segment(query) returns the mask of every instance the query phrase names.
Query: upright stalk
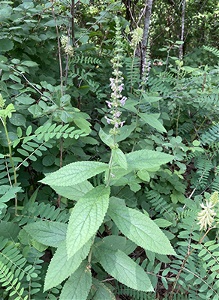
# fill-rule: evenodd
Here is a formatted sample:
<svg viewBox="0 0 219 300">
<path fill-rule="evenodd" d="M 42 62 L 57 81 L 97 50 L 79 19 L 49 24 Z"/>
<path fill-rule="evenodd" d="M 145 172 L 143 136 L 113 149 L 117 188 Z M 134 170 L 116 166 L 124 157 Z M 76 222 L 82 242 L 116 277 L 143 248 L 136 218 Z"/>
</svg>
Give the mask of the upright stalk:
<svg viewBox="0 0 219 300">
<path fill-rule="evenodd" d="M 10 140 L 6 124 L 6 116 L 4 117 L 1 116 L 0 118 L 4 129 L 7 141 L 8 147 L 9 154 L 8 152 L 8 154 L 11 166 L 13 171 L 14 179 L 14 186 L 18 185 L 17 184 L 17 175 L 16 170 L 13 159 L 12 153 L 11 140 Z M 15 195 L 15 215 L 17 215 L 17 205 L 18 207 L 17 199 L 17 195 Z"/>
<path fill-rule="evenodd" d="M 145 13 L 144 29 L 143 34 L 142 42 L 141 59 L 141 73 L 140 71 L 141 76 L 141 78 L 144 73 L 146 65 L 146 57 L 148 41 L 149 34 L 150 20 L 152 8 L 153 2 L 153 0 L 148 0 L 146 5 L 147 5 Z"/>
</svg>

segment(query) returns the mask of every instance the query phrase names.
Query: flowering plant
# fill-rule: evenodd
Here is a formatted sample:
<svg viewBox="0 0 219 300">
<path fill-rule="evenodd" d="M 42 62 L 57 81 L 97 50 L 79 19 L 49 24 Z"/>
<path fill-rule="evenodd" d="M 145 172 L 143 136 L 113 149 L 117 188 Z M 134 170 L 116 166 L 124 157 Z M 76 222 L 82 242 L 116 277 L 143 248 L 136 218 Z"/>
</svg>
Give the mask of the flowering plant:
<svg viewBox="0 0 219 300">
<path fill-rule="evenodd" d="M 206 200 L 206 205 L 202 204 L 200 204 L 202 208 L 202 211 L 199 212 L 197 218 L 199 222 L 198 223 L 200 226 L 200 230 L 205 229 L 203 230 L 207 230 L 207 228 L 212 226 L 215 220 L 215 216 L 217 215 L 215 209 L 216 204 L 217 206 L 218 200 L 218 192 L 214 192 L 211 196 L 209 200 Z"/>
<path fill-rule="evenodd" d="M 111 135 L 115 135 L 118 134 L 118 128 L 123 126 L 125 122 L 121 120 L 121 114 L 120 107 L 123 107 L 125 104 L 127 99 L 126 97 L 122 95 L 123 88 L 124 88 L 122 72 L 119 70 L 121 67 L 122 52 L 123 52 L 121 37 L 121 30 L 118 18 L 117 17 L 115 18 L 116 24 L 115 47 L 115 55 L 113 59 L 111 61 L 113 65 L 113 70 L 112 74 L 115 76 L 112 78 L 110 78 L 110 86 L 112 91 L 110 101 L 108 99 L 106 102 L 107 106 L 111 109 L 110 113 L 110 117 L 106 116 L 105 117 L 107 121 L 108 124 L 112 124 L 113 128 L 110 132 Z"/>
</svg>

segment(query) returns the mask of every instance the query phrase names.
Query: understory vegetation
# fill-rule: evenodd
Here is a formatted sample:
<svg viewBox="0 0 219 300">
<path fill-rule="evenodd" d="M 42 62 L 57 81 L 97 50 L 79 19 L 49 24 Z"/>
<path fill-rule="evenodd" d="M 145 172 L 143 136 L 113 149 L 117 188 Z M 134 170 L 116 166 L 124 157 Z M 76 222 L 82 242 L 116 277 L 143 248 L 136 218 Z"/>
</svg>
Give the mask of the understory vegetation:
<svg viewBox="0 0 219 300">
<path fill-rule="evenodd" d="M 100 1 L 16 0 L 12 1 L 1 1 L 0 12 L 0 264 L 0 299 L 25 300 L 59 299 L 64 300 L 105 300 L 206 299 L 219 300 L 219 195 L 219 75 L 218 24 L 219 8 L 218 1 L 209 0 L 206 5 L 201 1 L 137 1 L 126 1 L 104 0 Z"/>
</svg>

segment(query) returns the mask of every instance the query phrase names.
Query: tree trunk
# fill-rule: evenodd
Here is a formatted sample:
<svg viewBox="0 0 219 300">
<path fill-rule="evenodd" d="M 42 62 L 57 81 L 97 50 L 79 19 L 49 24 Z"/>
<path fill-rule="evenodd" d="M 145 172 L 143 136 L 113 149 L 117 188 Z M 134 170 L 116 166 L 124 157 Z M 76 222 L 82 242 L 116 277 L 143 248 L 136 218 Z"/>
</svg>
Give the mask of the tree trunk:
<svg viewBox="0 0 219 300">
<path fill-rule="evenodd" d="M 150 22 L 151 12 L 152 10 L 153 0 L 147 0 L 147 6 L 145 11 L 145 15 L 144 28 L 142 41 L 141 58 L 141 68 L 140 73 L 142 78 L 143 73 L 144 75 L 146 64 L 146 56 L 148 41 L 149 32 Z"/>
<path fill-rule="evenodd" d="M 185 12 L 186 4 L 186 0 L 183 0 L 182 5 L 182 12 L 181 27 L 181 39 L 180 37 L 181 42 L 184 42 L 184 37 L 185 21 Z M 183 51 L 184 47 L 183 43 L 182 43 L 179 48 L 179 59 L 182 60 L 183 58 Z"/>
<path fill-rule="evenodd" d="M 74 31 L 74 27 L 75 11 L 75 1 L 73 0 L 71 2 L 71 32 L 72 44 L 74 47 L 75 38 Z"/>
</svg>

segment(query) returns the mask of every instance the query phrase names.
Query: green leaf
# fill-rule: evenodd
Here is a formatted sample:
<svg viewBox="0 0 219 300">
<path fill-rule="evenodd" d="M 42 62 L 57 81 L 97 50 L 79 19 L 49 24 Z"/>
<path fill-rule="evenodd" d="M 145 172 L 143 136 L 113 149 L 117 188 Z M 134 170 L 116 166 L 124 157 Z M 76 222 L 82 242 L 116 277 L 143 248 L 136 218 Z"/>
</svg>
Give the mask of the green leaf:
<svg viewBox="0 0 219 300">
<path fill-rule="evenodd" d="M 143 113 L 139 113 L 139 115 L 143 122 L 148 124 L 152 127 L 156 129 L 158 131 L 162 133 L 167 131 L 166 130 L 162 124 L 157 118 L 157 114 L 151 114 Z M 159 118 L 159 115 L 158 116 Z"/>
<path fill-rule="evenodd" d="M 6 202 L 10 200 L 11 199 L 15 198 L 16 192 L 17 194 L 20 190 L 21 192 L 21 187 L 13 187 L 6 185 L 2 185 L 0 188 L 0 196 L 1 194 L 4 195 L 0 197 L 0 203 L 2 202 Z"/>
<path fill-rule="evenodd" d="M 10 123 L 16 126 L 25 126 L 26 124 L 26 119 L 23 115 L 18 113 L 14 113 L 10 119 Z"/>
<path fill-rule="evenodd" d="M 144 93 L 143 92 L 143 96 L 142 103 L 152 103 L 156 102 L 163 99 L 161 98 L 163 97 L 154 96 L 150 96 Z"/>
<path fill-rule="evenodd" d="M 150 181 L 150 176 L 147 170 L 140 170 L 137 172 L 137 176 L 142 180 L 148 182 Z"/>
<path fill-rule="evenodd" d="M 12 49 L 13 49 L 14 44 L 12 40 L 11 42 L 11 40 L 7 38 L 2 38 L 4 39 L 0 39 L 0 52 L 3 52 L 8 51 Z"/>
<path fill-rule="evenodd" d="M 49 27 L 53 27 L 61 25 L 63 25 L 63 20 L 56 20 L 54 19 L 53 21 L 53 19 L 49 21 L 44 24 L 44 26 Z"/>
<path fill-rule="evenodd" d="M 31 98 L 31 97 L 24 94 L 25 95 L 23 95 L 16 97 L 16 101 L 17 101 L 22 104 L 27 105 L 29 105 L 35 102 L 35 99 Z"/>
<path fill-rule="evenodd" d="M 113 159 L 114 157 L 113 161 L 118 164 L 121 168 L 126 169 L 127 169 L 128 165 L 127 167 L 127 162 L 125 154 L 118 148 L 116 149 L 112 149 L 113 155 Z"/>
<path fill-rule="evenodd" d="M 57 171 L 52 173 L 48 175 L 42 180 L 40 182 L 47 184 L 51 186 L 72 186 L 82 182 L 88 179 L 89 178 L 94 176 L 107 170 L 108 166 L 109 165 L 101 162 L 89 161 L 81 161 L 79 162 L 75 162 L 67 165 L 63 167 Z"/>
<path fill-rule="evenodd" d="M 161 254 L 176 254 L 170 243 L 168 239 L 158 226 L 149 217 L 134 209 L 128 208 L 124 203 L 124 201 L 118 198 L 113 197 L 110 199 L 110 203 L 108 212 L 110 216 L 113 220 L 121 232 L 131 240 L 138 245 L 147 250 Z"/>
<path fill-rule="evenodd" d="M 169 226 L 173 224 L 167 220 L 160 218 L 159 219 L 155 219 L 154 222 L 161 228 L 169 227 Z"/>
<path fill-rule="evenodd" d="M 20 229 L 20 228 L 17 223 L 8 222 L 4 221 L 1 221 L 0 224 L 0 236 L 3 237 L 7 238 L 14 241 L 17 241 L 18 236 Z"/>
<path fill-rule="evenodd" d="M 88 262 L 84 261 L 76 271 L 71 276 L 66 282 L 64 285 L 59 299 L 61 300 L 65 300 L 69 299 L 74 300 L 86 300 L 90 290 L 92 283 L 92 279 L 91 272 L 88 266 Z"/>
<path fill-rule="evenodd" d="M 73 120 L 75 124 L 87 134 L 89 134 L 91 131 L 90 127 L 91 125 L 88 121 L 82 118 L 74 118 L 74 120 Z"/>
<path fill-rule="evenodd" d="M 38 222 L 27 224 L 24 228 L 36 241 L 45 245 L 54 247 L 58 247 L 58 246 L 66 237 L 67 228 L 67 224 L 62 223 L 58 222 L 46 221 L 38 221 Z"/>
<path fill-rule="evenodd" d="M 32 126 L 30 124 L 26 130 L 26 135 L 29 136 L 32 132 Z"/>
<path fill-rule="evenodd" d="M 110 189 L 103 186 L 98 186 L 90 191 L 82 198 L 78 201 L 72 211 L 68 225 L 66 243 L 68 256 L 69 258 L 77 252 L 96 232 L 102 223 L 105 215 L 107 211 L 109 203 L 109 197 Z"/>
<path fill-rule="evenodd" d="M 150 150 L 139 150 L 126 154 L 126 156 L 129 169 L 130 168 L 134 169 L 152 171 L 157 168 L 161 166 L 162 164 L 166 164 L 175 158 L 171 155 L 161 152 Z"/>
<path fill-rule="evenodd" d="M 92 184 L 88 181 L 85 181 L 76 185 L 62 187 L 58 186 L 51 186 L 56 192 L 58 194 L 71 200 L 76 200 L 76 201 L 83 197 L 85 194 L 93 188 Z"/>
<path fill-rule="evenodd" d="M 128 256 L 120 250 L 116 250 L 110 249 L 102 245 L 101 245 L 95 249 L 95 255 L 97 259 L 101 264 L 105 271 L 115 278 L 117 280 L 129 287 L 136 290 L 148 292 L 153 291 L 153 288 L 151 284 L 150 280 L 148 276 L 143 269 Z"/>
<path fill-rule="evenodd" d="M 131 241 L 126 238 L 126 237 L 114 235 L 104 237 L 101 241 L 101 245 L 102 244 L 108 248 L 116 250 L 120 250 L 126 254 L 128 255 L 134 251 L 137 247 L 137 245 Z"/>
<path fill-rule="evenodd" d="M 107 286 L 103 284 L 103 283 L 98 280 L 94 278 L 92 280 L 93 283 L 91 292 L 92 298 L 92 300 L 116 300 L 115 296 L 114 295 L 109 288 L 105 287 Z"/>
<path fill-rule="evenodd" d="M 31 60 L 25 60 L 21 62 L 21 66 L 22 65 L 29 67 L 36 67 L 39 65 L 37 63 Z"/>
<path fill-rule="evenodd" d="M 103 142 L 105 144 L 111 148 L 113 147 L 114 143 L 112 136 L 110 134 L 106 134 L 102 129 L 101 127 L 99 133 L 100 138 Z"/>
<path fill-rule="evenodd" d="M 133 132 L 136 127 L 136 124 L 132 124 L 130 125 L 126 125 L 122 127 L 119 129 L 119 133 L 115 138 L 117 143 L 124 140 L 128 137 L 129 137 L 132 132 Z"/>
<path fill-rule="evenodd" d="M 68 259 L 66 247 L 66 243 L 62 242 L 58 247 L 49 265 L 45 279 L 44 290 L 45 291 L 54 287 L 58 285 L 76 271 L 82 262 L 87 256 L 90 250 L 91 245 L 93 241 L 93 237 L 77 252 L 70 258 Z"/>
</svg>

